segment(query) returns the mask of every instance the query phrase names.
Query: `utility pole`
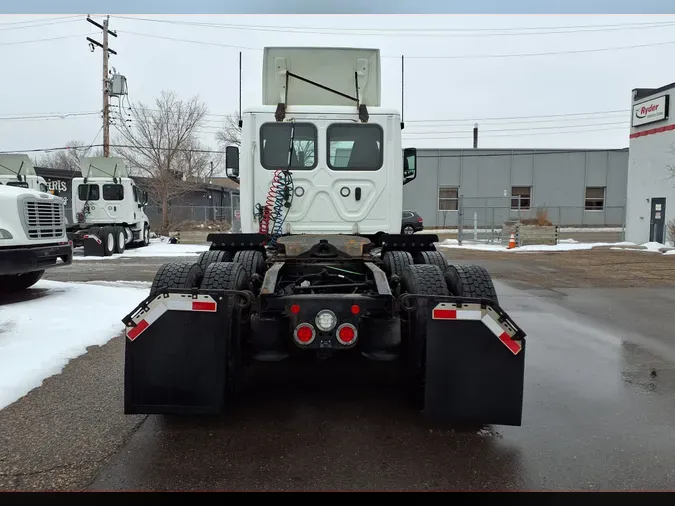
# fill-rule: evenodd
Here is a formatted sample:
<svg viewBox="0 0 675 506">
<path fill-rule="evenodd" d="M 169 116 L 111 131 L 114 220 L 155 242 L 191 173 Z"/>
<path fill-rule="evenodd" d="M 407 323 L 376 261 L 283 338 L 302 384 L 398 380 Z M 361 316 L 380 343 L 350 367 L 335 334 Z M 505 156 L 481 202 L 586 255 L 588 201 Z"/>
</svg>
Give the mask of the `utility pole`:
<svg viewBox="0 0 675 506">
<path fill-rule="evenodd" d="M 478 124 L 476 123 L 474 124 L 473 133 L 473 147 L 475 150 L 478 146 Z"/>
<path fill-rule="evenodd" d="M 102 73 L 103 99 L 103 143 L 104 157 L 109 157 L 110 153 L 110 148 L 109 125 L 110 127 L 109 110 L 110 83 L 108 66 L 109 58 L 109 54 L 118 55 L 115 51 L 109 48 L 108 41 L 108 36 L 112 35 L 117 38 L 117 33 L 113 31 L 109 30 L 109 16 L 107 16 L 102 25 L 94 21 L 88 15 L 87 21 L 102 30 L 103 40 L 102 44 L 88 37 L 87 38 L 90 44 L 91 51 L 95 51 L 95 45 L 103 49 L 103 69 Z"/>
</svg>

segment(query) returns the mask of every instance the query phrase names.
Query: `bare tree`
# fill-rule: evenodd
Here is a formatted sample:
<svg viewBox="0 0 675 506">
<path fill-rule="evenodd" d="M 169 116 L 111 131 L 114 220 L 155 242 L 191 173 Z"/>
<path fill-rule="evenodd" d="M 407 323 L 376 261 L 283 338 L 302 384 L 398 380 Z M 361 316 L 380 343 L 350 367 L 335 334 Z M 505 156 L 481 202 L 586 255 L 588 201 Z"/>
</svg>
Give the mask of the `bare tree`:
<svg viewBox="0 0 675 506">
<path fill-rule="evenodd" d="M 82 158 L 89 156 L 102 156 L 102 148 L 99 147 L 95 148 L 80 141 L 74 140 L 67 143 L 66 149 L 46 153 L 40 157 L 36 158 L 35 165 L 42 167 L 68 171 L 79 171 Z"/>
<path fill-rule="evenodd" d="M 241 129 L 239 126 L 239 112 L 237 111 L 226 116 L 224 120 L 224 125 L 221 130 L 216 133 L 216 139 L 219 145 L 220 149 L 225 150 L 226 147 L 233 145 L 239 147 L 241 144 Z"/>
<path fill-rule="evenodd" d="M 131 126 L 123 124 L 115 141 L 116 152 L 125 159 L 133 174 L 146 178 L 148 194 L 162 206 L 162 220 L 161 233 L 167 233 L 171 227 L 169 208 L 171 201 L 179 198 L 201 187 L 210 169 L 209 157 L 197 138 L 197 130 L 201 127 L 207 111 L 205 104 L 195 97 L 187 101 L 180 100 L 173 92 L 163 91 L 152 107 L 142 104 L 131 106 Z"/>
</svg>

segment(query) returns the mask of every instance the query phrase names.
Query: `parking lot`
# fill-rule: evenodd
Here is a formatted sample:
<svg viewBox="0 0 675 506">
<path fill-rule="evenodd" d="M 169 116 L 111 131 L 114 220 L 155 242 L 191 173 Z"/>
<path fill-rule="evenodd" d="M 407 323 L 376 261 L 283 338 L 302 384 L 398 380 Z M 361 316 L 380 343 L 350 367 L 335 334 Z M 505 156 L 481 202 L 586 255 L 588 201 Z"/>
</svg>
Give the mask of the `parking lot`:
<svg viewBox="0 0 675 506">
<path fill-rule="evenodd" d="M 675 478 L 675 441 L 671 438 L 675 416 L 675 343 L 672 331 L 672 309 L 675 303 L 675 256 L 605 249 L 549 253 L 514 253 L 443 249 L 454 262 L 484 264 L 493 275 L 502 306 L 528 334 L 523 426 L 462 429 L 429 425 L 403 401 L 397 371 L 386 364 L 323 362 L 294 370 L 282 364 L 259 364 L 249 375 L 242 399 L 234 411 L 221 419 L 122 415 L 124 338 L 120 336 L 70 362 L 63 370 L 0 412 L 0 489 L 115 490 L 436 490 L 654 490 L 671 488 Z M 104 286 L 119 281 L 149 283 L 162 262 L 194 258 L 177 256 L 84 261 L 48 273 L 46 280 Z M 55 289 L 37 287 L 28 296 L 47 302 Z M 124 300 L 131 310 L 141 300 Z M 77 308 L 73 308 L 73 325 L 77 325 Z M 5 305 L 22 304 L 14 298 Z"/>
</svg>

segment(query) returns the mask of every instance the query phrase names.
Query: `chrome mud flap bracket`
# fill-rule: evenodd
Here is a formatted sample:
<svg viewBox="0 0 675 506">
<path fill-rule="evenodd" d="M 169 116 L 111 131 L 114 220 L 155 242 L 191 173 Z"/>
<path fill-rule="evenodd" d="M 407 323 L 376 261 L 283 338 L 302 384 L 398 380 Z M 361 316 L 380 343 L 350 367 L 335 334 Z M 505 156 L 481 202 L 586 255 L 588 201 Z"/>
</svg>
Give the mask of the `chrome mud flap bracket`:
<svg viewBox="0 0 675 506">
<path fill-rule="evenodd" d="M 522 416 L 525 357 L 525 334 L 502 309 L 490 300 L 435 296 L 427 297 L 425 390 L 424 395 L 424 413 L 433 420 L 473 425 L 498 425 L 521 426 Z"/>
<path fill-rule="evenodd" d="M 147 298 L 122 320 L 126 324 L 125 339 L 124 413 L 132 414 L 218 414 L 223 412 L 227 374 L 227 357 L 230 342 L 237 326 L 232 323 L 239 313 L 238 309 L 251 303 L 252 296 L 249 292 L 227 291 L 165 290 Z"/>
</svg>

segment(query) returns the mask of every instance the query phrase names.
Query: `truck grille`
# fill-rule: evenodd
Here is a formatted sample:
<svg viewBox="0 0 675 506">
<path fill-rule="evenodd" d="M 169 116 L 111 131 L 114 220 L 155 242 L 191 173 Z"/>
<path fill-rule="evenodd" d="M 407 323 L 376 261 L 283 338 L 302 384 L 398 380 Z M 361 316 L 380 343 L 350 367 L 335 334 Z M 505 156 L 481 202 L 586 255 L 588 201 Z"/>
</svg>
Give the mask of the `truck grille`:
<svg viewBox="0 0 675 506">
<path fill-rule="evenodd" d="M 24 202 L 24 226 L 26 234 L 30 239 L 62 238 L 65 233 L 64 205 L 57 203 L 28 200 Z"/>
</svg>

